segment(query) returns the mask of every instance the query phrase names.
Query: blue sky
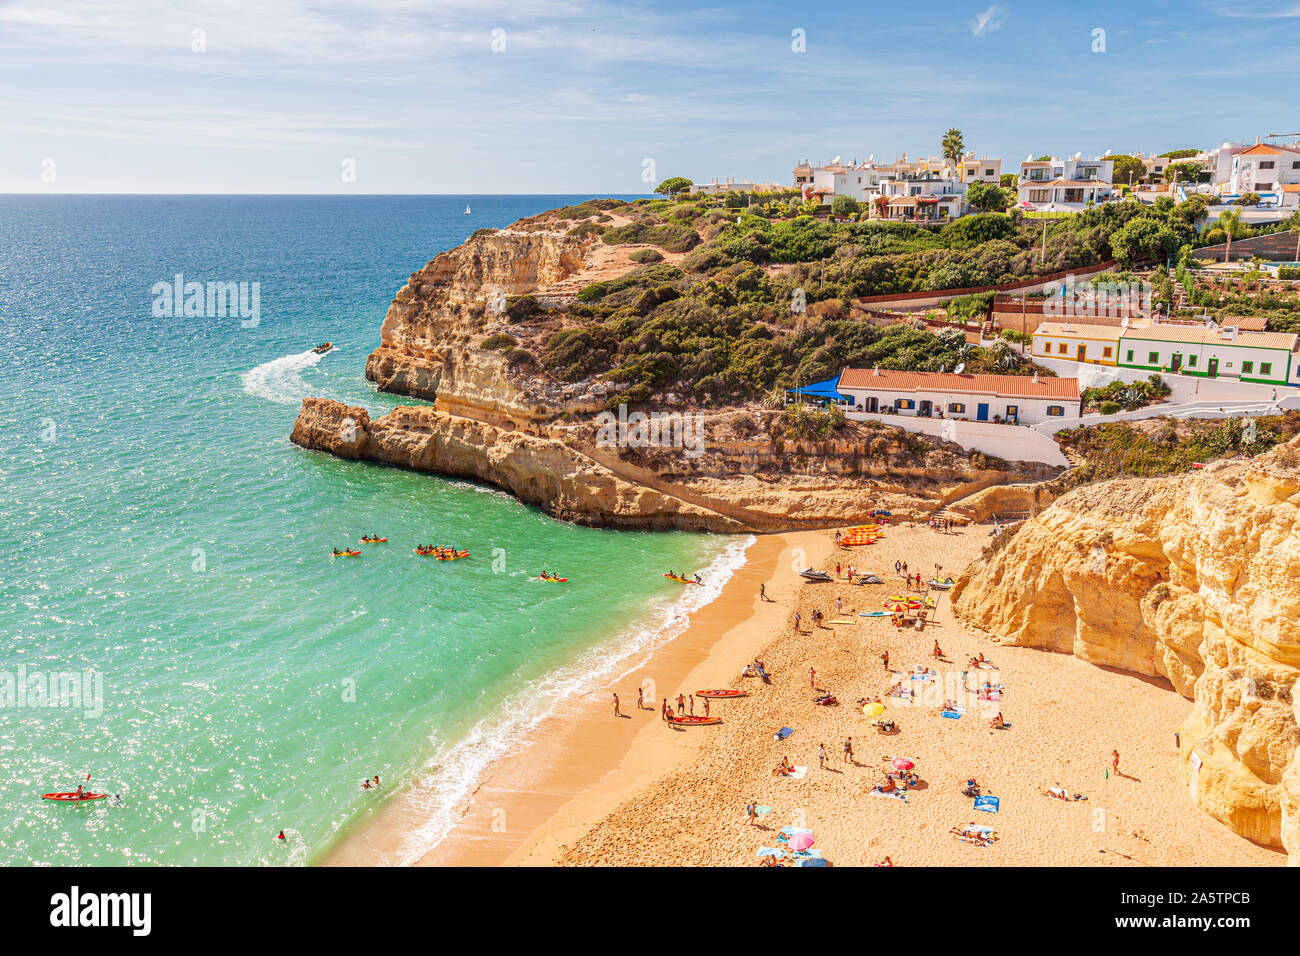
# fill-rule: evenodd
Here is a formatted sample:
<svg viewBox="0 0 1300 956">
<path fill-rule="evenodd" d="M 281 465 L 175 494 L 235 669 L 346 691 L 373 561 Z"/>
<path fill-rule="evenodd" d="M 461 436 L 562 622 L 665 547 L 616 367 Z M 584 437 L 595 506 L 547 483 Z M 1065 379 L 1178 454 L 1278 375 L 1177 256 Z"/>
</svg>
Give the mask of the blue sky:
<svg viewBox="0 0 1300 956">
<path fill-rule="evenodd" d="M 795 161 L 936 152 L 943 130 L 956 125 L 976 152 L 1001 157 L 1009 170 L 1028 154 L 1160 150 L 1300 131 L 1300 0 L 1097 2 L 718 4 L 497 0 L 0 0 L 0 192 L 294 192 L 321 193 L 643 192 L 643 175 L 789 180 Z M 1093 52 L 1097 29 L 1104 30 L 1105 52 Z"/>
</svg>

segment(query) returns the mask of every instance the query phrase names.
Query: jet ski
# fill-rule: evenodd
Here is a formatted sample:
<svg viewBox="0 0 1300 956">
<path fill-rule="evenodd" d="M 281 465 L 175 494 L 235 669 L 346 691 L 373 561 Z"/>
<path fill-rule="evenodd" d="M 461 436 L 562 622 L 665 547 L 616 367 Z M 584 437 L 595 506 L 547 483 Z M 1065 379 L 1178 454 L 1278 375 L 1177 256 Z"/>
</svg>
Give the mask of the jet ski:
<svg viewBox="0 0 1300 956">
<path fill-rule="evenodd" d="M 808 568 L 798 573 L 800 576 L 810 581 L 817 582 L 831 582 L 833 579 L 831 575 L 823 571 L 818 571 L 811 568 Z"/>
</svg>

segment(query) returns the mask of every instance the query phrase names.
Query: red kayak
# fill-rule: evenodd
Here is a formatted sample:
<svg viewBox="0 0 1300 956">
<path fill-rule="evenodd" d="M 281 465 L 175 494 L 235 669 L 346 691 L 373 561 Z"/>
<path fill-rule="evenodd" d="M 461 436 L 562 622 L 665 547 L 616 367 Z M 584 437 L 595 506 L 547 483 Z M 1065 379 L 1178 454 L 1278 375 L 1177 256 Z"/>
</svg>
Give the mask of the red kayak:
<svg viewBox="0 0 1300 956">
<path fill-rule="evenodd" d="M 713 698 L 717 699 L 740 698 L 747 696 L 747 692 L 742 690 L 724 689 L 710 689 L 706 690 L 696 690 L 695 697 Z"/>
<path fill-rule="evenodd" d="M 681 725 L 683 724 L 693 726 L 716 725 L 722 722 L 721 718 L 717 717 L 691 716 L 673 717 L 671 723 L 675 725 Z"/>
<path fill-rule="evenodd" d="M 102 793 L 97 793 L 83 792 L 80 796 L 74 792 L 58 792 L 42 794 L 42 799 L 55 801 L 76 802 L 95 800 L 104 798 L 109 795 Z"/>
</svg>

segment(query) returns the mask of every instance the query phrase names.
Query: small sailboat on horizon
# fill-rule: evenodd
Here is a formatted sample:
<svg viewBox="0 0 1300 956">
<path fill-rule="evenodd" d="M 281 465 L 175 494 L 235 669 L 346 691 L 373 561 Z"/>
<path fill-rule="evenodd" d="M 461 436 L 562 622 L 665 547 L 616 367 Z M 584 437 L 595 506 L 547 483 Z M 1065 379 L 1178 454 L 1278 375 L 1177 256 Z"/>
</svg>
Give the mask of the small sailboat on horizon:
<svg viewBox="0 0 1300 956">
<path fill-rule="evenodd" d="M 466 208 L 464 214 L 465 215 L 471 215 L 471 209 L 469 203 L 467 202 Z"/>
</svg>

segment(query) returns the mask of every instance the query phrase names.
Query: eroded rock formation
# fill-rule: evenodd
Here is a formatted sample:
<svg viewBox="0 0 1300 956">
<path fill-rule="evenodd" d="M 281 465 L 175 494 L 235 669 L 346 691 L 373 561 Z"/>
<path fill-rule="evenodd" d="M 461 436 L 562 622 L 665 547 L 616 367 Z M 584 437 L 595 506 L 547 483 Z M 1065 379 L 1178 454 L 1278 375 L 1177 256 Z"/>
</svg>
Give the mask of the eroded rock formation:
<svg viewBox="0 0 1300 956">
<path fill-rule="evenodd" d="M 993 556 L 964 572 L 953 592 L 955 613 L 1000 641 L 1072 653 L 1092 663 L 1164 678 L 1194 705 L 1181 728 L 1181 754 L 1191 794 L 1199 805 L 1242 835 L 1262 844 L 1286 847 L 1291 864 L 1300 863 L 1300 769 L 1296 679 L 1300 674 L 1300 443 L 1294 441 L 1254 460 L 1217 463 L 1203 472 L 1161 479 L 1114 480 L 1074 490 L 1028 521 Z"/>
</svg>

